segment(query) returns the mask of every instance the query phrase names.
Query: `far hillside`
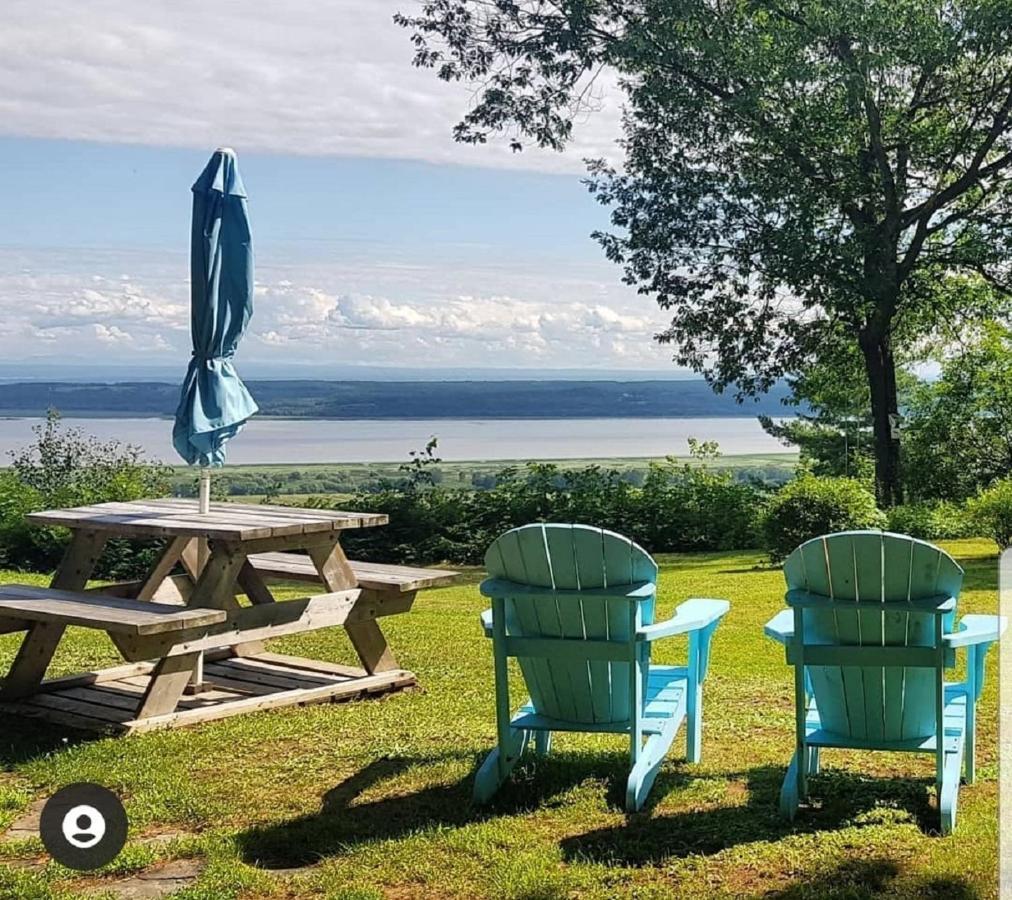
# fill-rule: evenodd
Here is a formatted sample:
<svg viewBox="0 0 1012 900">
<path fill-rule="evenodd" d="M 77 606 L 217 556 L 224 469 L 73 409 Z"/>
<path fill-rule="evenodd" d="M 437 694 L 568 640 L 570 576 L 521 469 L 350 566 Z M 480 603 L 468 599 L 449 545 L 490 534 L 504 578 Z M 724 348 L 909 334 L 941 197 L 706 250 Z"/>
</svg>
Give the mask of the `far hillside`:
<svg viewBox="0 0 1012 900">
<path fill-rule="evenodd" d="M 780 385 L 764 397 L 739 404 L 730 394 L 716 395 L 704 381 L 474 381 L 470 382 L 424 381 L 384 382 L 376 381 L 254 380 L 246 382 L 261 408 L 261 415 L 282 417 L 352 419 L 444 418 L 449 419 L 576 418 L 675 418 L 789 415 L 798 410 L 782 405 L 788 391 Z M 176 382 L 127 382 L 105 383 L 34 382 L 0 384 L 0 416 L 41 416 L 51 407 L 71 417 L 127 416 L 173 416 L 180 388 Z"/>
</svg>

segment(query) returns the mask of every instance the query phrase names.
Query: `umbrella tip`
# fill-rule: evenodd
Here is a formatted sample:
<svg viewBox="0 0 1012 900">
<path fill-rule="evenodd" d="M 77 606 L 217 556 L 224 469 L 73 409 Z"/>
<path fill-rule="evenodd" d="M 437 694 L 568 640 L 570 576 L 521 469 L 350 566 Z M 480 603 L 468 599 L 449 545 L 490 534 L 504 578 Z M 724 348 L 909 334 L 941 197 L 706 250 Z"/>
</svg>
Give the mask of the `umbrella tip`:
<svg viewBox="0 0 1012 900">
<path fill-rule="evenodd" d="M 217 148 L 215 152 L 219 152 L 225 154 L 235 157 L 236 155 L 235 150 L 229 147 L 222 146 Z"/>
</svg>

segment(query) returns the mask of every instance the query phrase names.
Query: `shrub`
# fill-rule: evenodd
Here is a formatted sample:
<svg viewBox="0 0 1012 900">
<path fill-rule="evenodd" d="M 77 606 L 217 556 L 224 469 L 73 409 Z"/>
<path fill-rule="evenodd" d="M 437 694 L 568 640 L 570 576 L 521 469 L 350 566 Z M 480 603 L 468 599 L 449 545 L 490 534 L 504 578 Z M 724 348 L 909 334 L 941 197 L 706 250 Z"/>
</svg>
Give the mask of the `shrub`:
<svg viewBox="0 0 1012 900">
<path fill-rule="evenodd" d="M 1012 546 L 1012 478 L 1006 478 L 996 482 L 990 487 L 983 490 L 967 503 L 969 518 L 976 527 L 977 531 L 992 538 L 1002 550 Z"/>
<path fill-rule="evenodd" d="M 35 443 L 14 454 L 11 468 L 0 473 L 0 566 L 51 571 L 59 562 L 68 539 L 66 529 L 30 526 L 24 515 L 37 510 L 163 496 L 167 491 L 166 469 L 146 460 L 138 448 L 116 442 L 102 442 L 78 429 L 65 427 L 55 412 L 50 412 L 45 423 L 34 428 Z M 96 575 L 111 578 L 131 577 L 141 573 L 153 559 L 156 548 L 147 543 L 122 540 L 109 541 Z"/>
<path fill-rule="evenodd" d="M 773 562 L 781 561 L 800 544 L 819 535 L 854 529 L 883 528 L 887 525 L 886 517 L 876 506 L 874 496 L 856 480 L 844 478 L 820 477 L 805 473 L 783 487 L 771 500 L 764 516 L 763 529 L 767 550 Z"/>
<path fill-rule="evenodd" d="M 697 464 L 682 464 L 673 459 L 651 466 L 641 488 L 631 483 L 624 473 L 595 466 L 564 470 L 553 464 L 533 463 L 500 471 L 487 491 L 436 488 L 425 476 L 430 464 L 421 460 L 404 468 L 407 477 L 377 492 L 360 492 L 349 500 L 316 499 L 312 505 L 338 504 L 353 509 L 387 513 L 391 523 L 383 528 L 349 532 L 343 540 L 350 555 L 365 560 L 425 563 L 449 560 L 460 563 L 480 563 L 489 544 L 503 531 L 533 521 L 555 521 L 597 525 L 625 534 L 653 552 L 732 549 L 756 545 L 759 513 L 764 496 L 756 486 L 735 481 L 732 472 L 710 470 L 708 463 L 716 451 L 703 448 Z"/>
<path fill-rule="evenodd" d="M 948 501 L 904 504 L 893 508 L 887 512 L 889 530 L 895 532 L 926 540 L 942 540 L 975 536 L 976 529 L 964 505 Z"/>
</svg>

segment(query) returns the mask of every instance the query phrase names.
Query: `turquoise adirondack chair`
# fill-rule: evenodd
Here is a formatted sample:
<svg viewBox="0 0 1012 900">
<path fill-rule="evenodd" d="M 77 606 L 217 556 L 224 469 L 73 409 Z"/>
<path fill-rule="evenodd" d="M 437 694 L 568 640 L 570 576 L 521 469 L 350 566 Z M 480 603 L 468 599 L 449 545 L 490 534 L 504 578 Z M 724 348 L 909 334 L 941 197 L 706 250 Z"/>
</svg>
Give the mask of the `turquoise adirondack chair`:
<svg viewBox="0 0 1012 900">
<path fill-rule="evenodd" d="M 648 553 L 625 537 L 599 528 L 565 524 L 533 524 L 507 531 L 492 544 L 484 559 L 489 576 L 479 589 L 493 604 L 481 617 L 485 633 L 493 642 L 498 745 L 479 768 L 474 785 L 474 801 L 485 802 L 499 789 L 533 738 L 538 755 L 549 753 L 552 731 L 628 733 L 632 769 L 627 781 L 626 806 L 631 812 L 641 807 L 682 721 L 687 718 L 688 760 L 694 763 L 700 759 L 702 684 L 706 675 L 712 634 L 730 606 L 726 600 L 693 599 L 681 604 L 670 620 L 654 625 L 657 566 Z M 683 634 L 689 635 L 688 666 L 650 665 L 651 643 L 660 638 Z M 531 697 L 511 718 L 507 658 L 516 657 Z"/>
<path fill-rule="evenodd" d="M 986 651 L 1006 629 L 1004 617 L 968 614 L 953 628 L 963 571 L 949 555 L 933 545 L 903 535 L 856 530 L 815 538 L 798 547 L 784 562 L 788 607 L 765 625 L 765 634 L 786 646 L 787 663 L 794 666 L 796 703 L 796 748 L 780 794 L 780 813 L 792 820 L 808 789 L 807 775 L 818 773 L 821 747 L 934 753 L 942 833 L 950 833 L 955 826 L 960 773 L 965 758 L 965 778 L 970 784 L 974 776 L 975 707 L 983 687 Z M 944 673 L 954 665 L 956 648 L 967 648 L 966 681 L 947 684 Z"/>
</svg>

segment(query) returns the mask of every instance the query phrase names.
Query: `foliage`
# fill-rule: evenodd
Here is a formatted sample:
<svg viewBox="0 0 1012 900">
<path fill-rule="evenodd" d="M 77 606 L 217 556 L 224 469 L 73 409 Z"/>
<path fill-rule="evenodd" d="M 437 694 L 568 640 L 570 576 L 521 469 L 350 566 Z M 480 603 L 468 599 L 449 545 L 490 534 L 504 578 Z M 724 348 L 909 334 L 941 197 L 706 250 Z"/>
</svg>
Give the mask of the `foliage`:
<svg viewBox="0 0 1012 900">
<path fill-rule="evenodd" d="M 888 530 L 930 541 L 963 538 L 975 536 L 978 532 L 964 505 L 946 501 L 910 503 L 888 509 Z"/>
<path fill-rule="evenodd" d="M 55 412 L 51 410 L 44 423 L 34 428 L 35 442 L 12 455 L 12 467 L 0 473 L 0 564 L 51 571 L 57 564 L 68 539 L 66 529 L 34 527 L 25 522 L 24 515 L 38 510 L 162 496 L 167 492 L 167 469 L 148 461 L 139 448 L 117 442 L 103 442 L 85 434 L 81 429 L 66 426 Z M 138 572 L 151 557 L 153 551 L 143 544 L 117 539 L 107 547 L 98 575 L 119 577 Z"/>
<path fill-rule="evenodd" d="M 767 432 L 785 443 L 799 448 L 799 462 L 804 469 L 818 476 L 851 477 L 870 484 L 873 480 L 874 462 L 871 450 L 872 439 L 866 424 L 862 420 L 842 421 L 832 424 L 824 418 L 814 421 L 798 418 L 777 422 L 762 416 L 762 425 Z"/>
<path fill-rule="evenodd" d="M 479 142 L 506 131 L 515 150 L 527 139 L 560 150 L 570 138 L 574 120 L 594 105 L 593 83 L 604 69 L 616 73 L 625 95 L 623 166 L 592 162 L 590 188 L 612 211 L 613 233 L 598 236 L 609 258 L 623 267 L 627 282 L 654 296 L 673 317 L 661 339 L 675 346 L 677 361 L 705 374 L 715 386 L 755 394 L 785 375 L 804 373 L 828 350 L 844 347 L 862 361 L 872 411 L 878 496 L 888 506 L 900 499 L 898 444 L 888 418 L 898 412 L 897 357 L 957 316 L 980 316 L 977 301 L 1008 301 L 946 289 L 952 277 L 974 273 L 1006 288 L 1012 233 L 1012 16 L 1006 4 L 959 0 L 947 4 L 910 0 L 807 0 L 802 4 L 720 3 L 704 0 L 655 3 L 434 0 L 397 20 L 412 31 L 416 65 L 432 69 L 444 80 L 470 82 L 476 95 L 454 134 L 461 141 Z"/>
<path fill-rule="evenodd" d="M 912 494 L 921 498 L 964 499 L 1012 471 L 1012 329 L 996 321 L 984 326 L 955 353 L 944 360 L 940 377 L 933 382 L 925 382 L 912 398 L 905 435 L 907 480 Z"/>
<path fill-rule="evenodd" d="M 809 474 L 804 474 L 783 487 L 771 500 L 764 516 L 763 527 L 766 548 L 772 561 L 780 561 L 802 543 L 819 535 L 854 529 L 881 529 L 887 525 L 887 518 L 876 506 L 874 496 L 855 479 L 820 477 Z"/>
<path fill-rule="evenodd" d="M 213 488 L 231 497 L 280 498 L 329 494 L 349 495 L 382 491 L 404 479 L 403 463 L 391 462 L 365 463 L 230 465 L 215 473 Z M 737 481 L 749 483 L 757 481 L 773 485 L 782 484 L 794 474 L 795 458 L 787 453 L 726 456 L 712 462 L 713 469 L 726 472 Z M 487 490 L 495 486 L 498 474 L 506 463 L 499 461 L 443 461 L 431 467 L 432 481 L 443 486 Z M 634 485 L 642 485 L 649 471 L 649 459 L 589 459 L 557 461 L 562 467 L 576 469 L 594 465 L 618 471 L 623 479 Z M 173 496 L 196 496 L 198 481 L 191 468 L 176 467 L 169 478 Z"/>
<path fill-rule="evenodd" d="M 996 482 L 990 487 L 980 492 L 977 497 L 971 499 L 967 505 L 969 516 L 979 532 L 992 538 L 1003 550 L 1012 546 L 1012 476 Z"/>
<path fill-rule="evenodd" d="M 634 486 L 619 471 L 595 466 L 569 470 L 546 462 L 502 469 L 491 489 L 480 491 L 426 487 L 424 481 L 425 462 L 409 464 L 409 480 L 377 493 L 361 493 L 339 504 L 355 509 L 387 513 L 391 521 L 387 527 L 351 533 L 344 539 L 350 553 L 360 559 L 425 563 L 446 560 L 479 564 L 489 543 L 505 530 L 531 521 L 559 521 L 600 525 L 628 535 L 652 551 L 722 549 L 754 545 L 763 493 L 756 485 L 736 481 L 730 473 L 711 467 L 718 457 L 715 445 L 691 443 L 695 464 L 673 460 L 652 464 L 641 486 Z M 318 499 L 312 505 L 331 505 L 333 501 Z"/>
</svg>

